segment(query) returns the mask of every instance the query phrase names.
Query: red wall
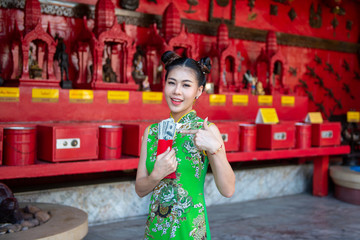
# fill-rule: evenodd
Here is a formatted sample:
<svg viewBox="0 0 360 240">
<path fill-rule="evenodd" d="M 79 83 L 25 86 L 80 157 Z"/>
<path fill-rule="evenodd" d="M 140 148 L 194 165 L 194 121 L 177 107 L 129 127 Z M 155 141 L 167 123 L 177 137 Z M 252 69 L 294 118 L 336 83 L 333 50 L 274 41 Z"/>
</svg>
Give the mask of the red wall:
<svg viewBox="0 0 360 240">
<path fill-rule="evenodd" d="M 58 102 L 32 102 L 32 88 L 22 87 L 20 90 L 20 95 L 19 102 L 11 102 L 4 104 L 0 104 L 0 123 L 17 122 L 56 122 L 73 121 L 77 122 L 88 121 L 121 121 L 144 120 L 160 120 L 169 117 L 169 110 L 163 97 L 161 103 L 155 104 L 144 103 L 142 99 L 142 92 L 132 91 L 129 95 L 129 102 L 124 104 L 108 103 L 106 90 L 95 90 L 92 103 L 73 103 L 69 101 L 69 90 L 60 90 Z M 194 106 L 199 116 L 203 118 L 209 117 L 209 121 L 218 120 L 227 120 L 254 121 L 259 108 L 257 96 L 250 95 L 249 98 L 248 106 L 234 106 L 232 102 L 232 94 L 226 94 L 226 101 L 224 105 L 215 106 L 209 105 L 209 94 L 203 93 Z M 286 120 L 301 121 L 305 119 L 307 112 L 306 106 L 308 101 L 306 97 L 295 97 L 295 106 L 281 106 L 281 96 L 276 94 L 273 99 L 272 107 L 276 108 L 278 116 L 281 121 Z"/>
<path fill-rule="evenodd" d="M 281 4 L 270 0 L 255 1 L 255 6 L 251 12 L 247 5 L 248 1 L 236 1 L 236 17 L 235 26 L 259 29 L 321 38 L 354 43 L 358 42 L 360 27 L 360 19 L 357 15 L 360 11 L 360 3 L 356 1 L 345 0 L 343 6 L 346 12 L 344 16 L 335 16 L 340 23 L 334 31 L 331 22 L 335 15 L 321 1 L 293 1 L 288 5 Z M 285 84 L 290 87 L 293 93 L 304 96 L 306 95 L 298 86 L 300 78 L 307 83 L 314 97 L 315 103 L 323 103 L 329 116 L 331 111 L 335 114 L 342 114 L 351 109 L 360 110 L 360 100 L 358 94 L 360 90 L 360 82 L 354 78 L 354 71 L 360 72 L 358 56 L 354 53 L 347 53 L 299 47 L 280 45 L 279 49 L 288 61 L 288 66 L 297 69 L 297 76 L 291 75 L 285 68 Z M 190 9 L 186 0 L 173 1 L 167 0 L 157 0 L 157 4 L 146 0 L 141 0 L 139 7 L 136 11 L 146 13 L 162 15 L 169 2 L 173 2 L 179 10 L 182 18 L 204 21 L 208 22 L 209 10 L 209 0 L 198 0 L 199 4 L 191 8 L 197 12 L 189 14 L 183 11 Z M 23 11 L 15 9 L 0 9 L 0 62 L 1 76 L 6 79 L 12 64 L 9 60 L 9 39 L 6 31 L 16 20 L 21 31 L 23 27 Z M 46 15 L 42 14 L 42 26 L 45 30 L 49 21 L 51 25 L 51 32 L 54 37 L 57 32 L 63 37 L 69 51 L 76 35 L 80 31 L 81 19 L 68 18 L 61 16 Z M 237 39 L 231 39 L 231 43 L 235 45 L 244 58 L 243 66 L 239 75 L 239 80 L 247 69 L 252 67 L 261 50 L 266 44 L 262 42 L 248 41 Z M 335 101 L 327 96 L 325 90 L 315 84 L 315 79 L 306 74 L 307 72 L 306 66 L 314 68 L 316 73 L 324 80 L 325 87 L 332 89 L 335 98 L 340 99 L 343 106 L 342 110 L 335 107 Z M 38 117 L 24 117 L 20 114 L 13 114 L 14 108 L 14 103 L 0 103 L 3 105 L 0 115 L 1 119 L 8 121 L 36 120 Z M 322 27 L 318 29 L 310 28 L 309 23 L 309 11 L 311 3 L 314 3 L 316 10 L 318 2 L 322 3 Z M 137 44 L 145 44 L 148 38 L 147 29 L 127 24 L 126 29 L 128 34 L 136 39 Z M 211 44 L 216 42 L 216 37 L 212 36 L 194 34 L 198 43 L 201 57 L 209 53 Z M 219 7 L 214 0 L 214 17 L 229 19 L 232 0 L 228 6 L 223 8 Z M 20 112 L 27 111 L 47 115 L 32 104 L 21 106 L 19 102 L 17 106 Z M 336 76 L 325 70 L 326 62 L 331 63 L 334 69 L 341 77 L 340 81 L 336 80 Z M 278 5 L 278 16 L 270 15 L 270 4 Z M 292 22 L 287 14 L 291 8 L 295 9 L 297 16 Z M 349 84 L 353 97 L 352 99 L 343 89 L 343 83 Z M 305 110 L 318 111 L 317 106 L 310 100 L 308 108 L 304 106 Z M 96 0 L 73 0 L 72 2 L 95 4 Z M 345 25 L 347 20 L 353 21 L 352 31 L 346 29 Z M 349 63 L 350 71 L 346 71 L 342 66 L 344 59 Z M 98 116 L 92 116 L 91 112 L 83 111 L 82 107 L 80 112 L 98 120 Z M 322 65 L 317 64 L 314 60 L 315 54 L 322 59 Z M 93 20 L 89 20 L 88 25 L 91 30 L 94 24 Z M 249 20 L 249 14 L 257 15 L 254 20 Z M 119 1 L 113 1 L 118 7 Z M 35 116 L 32 113 L 25 116 Z M 21 90 L 22 93 L 29 90 Z"/>
</svg>

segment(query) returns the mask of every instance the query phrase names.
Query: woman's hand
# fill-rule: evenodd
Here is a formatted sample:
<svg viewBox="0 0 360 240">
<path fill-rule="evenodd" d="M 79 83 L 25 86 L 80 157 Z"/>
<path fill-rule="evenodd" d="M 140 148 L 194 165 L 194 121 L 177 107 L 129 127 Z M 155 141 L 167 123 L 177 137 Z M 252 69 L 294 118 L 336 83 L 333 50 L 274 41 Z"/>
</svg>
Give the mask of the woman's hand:
<svg viewBox="0 0 360 240">
<path fill-rule="evenodd" d="M 206 118 L 203 123 L 203 129 L 193 130 L 181 130 L 180 133 L 187 134 L 195 134 L 194 139 L 194 143 L 198 149 L 202 151 L 206 151 L 211 154 L 212 153 L 213 153 L 222 146 L 222 144 L 210 128 L 207 122 L 208 118 Z"/>
<path fill-rule="evenodd" d="M 221 133 L 215 125 L 208 126 L 206 117 L 203 124 L 205 128 L 197 130 L 183 130 L 179 132 L 186 134 L 195 134 L 194 138 L 194 142 L 198 149 L 207 151 L 209 160 L 214 177 L 216 185 L 219 191 L 222 195 L 226 197 L 230 197 L 234 194 L 235 188 L 235 176 L 233 171 L 227 159 L 226 154 L 225 146 L 223 141 L 221 137 Z"/>
<path fill-rule="evenodd" d="M 176 159 L 176 155 L 174 149 L 169 150 L 171 149 L 170 148 L 169 146 L 168 149 L 163 153 L 158 155 L 156 159 L 153 171 L 151 174 L 152 175 L 156 178 L 160 180 L 171 173 L 176 171 L 178 163 Z"/>
</svg>

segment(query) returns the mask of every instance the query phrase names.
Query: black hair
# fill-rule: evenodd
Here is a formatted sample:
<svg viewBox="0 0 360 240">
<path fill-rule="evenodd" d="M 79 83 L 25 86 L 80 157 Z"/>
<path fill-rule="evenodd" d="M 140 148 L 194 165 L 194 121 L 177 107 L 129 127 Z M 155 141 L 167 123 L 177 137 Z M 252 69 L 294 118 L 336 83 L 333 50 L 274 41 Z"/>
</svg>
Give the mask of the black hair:
<svg viewBox="0 0 360 240">
<path fill-rule="evenodd" d="M 198 82 L 198 87 L 203 86 L 205 89 L 206 79 L 205 74 L 211 73 L 210 72 L 211 66 L 210 59 L 209 57 L 205 57 L 200 59 L 200 61 L 197 61 L 191 58 L 183 57 L 181 57 L 174 52 L 172 51 L 167 51 L 162 55 L 161 60 L 165 65 L 166 74 L 165 75 L 165 82 L 167 79 L 168 73 L 174 68 L 179 66 L 183 67 L 187 67 L 193 70 L 194 71 Z"/>
</svg>

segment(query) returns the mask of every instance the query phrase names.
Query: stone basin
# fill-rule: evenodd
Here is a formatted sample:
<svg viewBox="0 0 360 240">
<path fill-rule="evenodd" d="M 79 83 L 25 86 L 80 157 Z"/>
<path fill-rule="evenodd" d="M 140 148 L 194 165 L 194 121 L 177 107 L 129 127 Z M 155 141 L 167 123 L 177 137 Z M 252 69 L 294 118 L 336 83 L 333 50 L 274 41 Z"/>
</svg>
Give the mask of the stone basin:
<svg viewBox="0 0 360 240">
<path fill-rule="evenodd" d="M 0 238 L 2 240 L 60 240 L 79 240 L 83 239 L 86 235 L 88 231 L 88 217 L 87 213 L 79 209 L 73 207 L 62 205 L 57 204 L 41 203 L 31 203 L 31 205 L 38 207 L 43 211 L 50 212 L 51 218 L 45 223 L 39 226 L 23 231 L 1 235 Z M 19 203 L 21 208 L 25 207 L 28 203 Z"/>
<path fill-rule="evenodd" d="M 349 166 L 330 166 L 330 175 L 335 184 L 335 189 L 334 196 L 338 199 L 350 203 L 360 205 L 360 172 L 355 171 L 351 170 Z"/>
</svg>

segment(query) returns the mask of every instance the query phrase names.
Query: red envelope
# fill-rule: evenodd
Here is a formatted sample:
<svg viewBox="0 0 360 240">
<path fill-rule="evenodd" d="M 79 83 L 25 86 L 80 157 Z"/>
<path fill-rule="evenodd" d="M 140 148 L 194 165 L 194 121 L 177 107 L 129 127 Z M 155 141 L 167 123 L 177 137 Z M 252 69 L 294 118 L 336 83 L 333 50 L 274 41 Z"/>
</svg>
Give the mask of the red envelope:
<svg viewBox="0 0 360 240">
<path fill-rule="evenodd" d="M 172 146 L 173 140 L 169 140 L 159 139 L 158 142 L 157 156 L 162 153 L 166 151 L 168 147 L 172 148 Z M 176 179 L 176 175 L 174 171 L 173 173 L 171 173 L 164 178 L 171 179 Z"/>
</svg>

